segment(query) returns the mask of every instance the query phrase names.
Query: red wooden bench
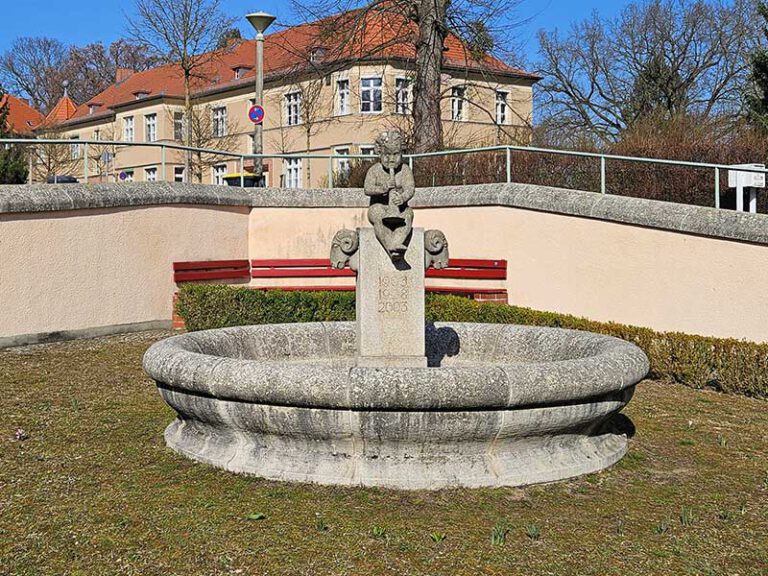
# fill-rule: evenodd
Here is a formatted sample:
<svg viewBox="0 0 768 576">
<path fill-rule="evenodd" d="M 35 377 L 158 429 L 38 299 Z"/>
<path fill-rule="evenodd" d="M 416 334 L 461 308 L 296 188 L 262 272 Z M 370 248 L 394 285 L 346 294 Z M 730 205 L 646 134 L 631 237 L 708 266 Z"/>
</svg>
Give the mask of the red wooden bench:
<svg viewBox="0 0 768 576">
<path fill-rule="evenodd" d="M 347 268 L 340 270 L 332 267 L 329 259 L 250 259 L 188 262 L 173 262 L 174 283 L 229 280 L 240 282 L 250 282 L 248 288 L 261 290 L 314 291 L 355 291 L 354 282 L 342 284 L 315 284 L 316 279 L 354 278 L 355 273 Z M 440 270 L 430 269 L 426 272 L 426 279 L 471 280 L 473 285 L 463 286 L 442 286 L 429 284 L 426 288 L 428 292 L 460 295 L 481 301 L 508 302 L 507 288 L 499 287 L 498 283 L 507 279 L 507 260 L 461 259 L 450 259 L 448 267 Z M 297 280 L 286 285 L 262 285 L 257 282 L 293 279 Z M 174 294 L 174 328 L 183 328 L 183 322 L 175 313 L 175 298 Z M 494 286 L 482 285 L 482 281 L 494 281 Z"/>
<path fill-rule="evenodd" d="M 255 259 L 251 261 L 251 279 L 324 278 L 355 277 L 354 272 L 347 268 L 339 270 L 332 267 L 329 259 L 271 259 L 267 260 Z M 465 280 L 507 280 L 507 260 L 450 259 L 448 268 L 439 270 L 429 269 L 426 273 L 426 278 L 439 278 Z M 463 294 L 477 299 L 507 301 L 507 292 L 504 288 L 475 286 L 443 287 L 430 285 L 425 289 L 430 292 Z M 253 285 L 255 289 L 309 290 L 320 291 L 351 291 L 355 289 L 354 284 L 336 285 L 310 285 L 297 283 L 296 285 L 265 286 Z"/>
</svg>

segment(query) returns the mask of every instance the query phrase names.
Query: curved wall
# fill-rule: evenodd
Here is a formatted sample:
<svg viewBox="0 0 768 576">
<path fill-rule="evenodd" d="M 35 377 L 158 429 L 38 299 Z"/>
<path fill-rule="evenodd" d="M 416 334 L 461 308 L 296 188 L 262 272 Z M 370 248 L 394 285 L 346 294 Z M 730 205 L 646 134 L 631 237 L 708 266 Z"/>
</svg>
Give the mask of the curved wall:
<svg viewBox="0 0 768 576">
<path fill-rule="evenodd" d="M 173 285 L 172 261 L 239 258 L 326 257 L 332 236 L 339 228 L 366 225 L 364 196 L 357 190 L 260 190 L 163 183 L 105 185 L 0 186 L 0 346 L 38 341 L 50 337 L 75 336 L 169 324 Z M 503 258 L 509 261 L 509 303 L 603 320 L 698 334 L 768 341 L 768 308 L 761 305 L 763 288 L 768 284 L 768 216 L 738 213 L 683 205 L 526 185 L 503 184 L 418 190 L 415 200 L 417 226 L 445 231 L 454 257 Z"/>
</svg>

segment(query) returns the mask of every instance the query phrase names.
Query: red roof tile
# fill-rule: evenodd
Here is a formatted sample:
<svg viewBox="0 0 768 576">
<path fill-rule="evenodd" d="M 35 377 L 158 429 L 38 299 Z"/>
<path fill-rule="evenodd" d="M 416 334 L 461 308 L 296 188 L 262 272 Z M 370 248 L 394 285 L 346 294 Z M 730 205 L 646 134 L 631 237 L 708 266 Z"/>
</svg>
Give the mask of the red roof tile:
<svg viewBox="0 0 768 576">
<path fill-rule="evenodd" d="M 28 134 L 43 121 L 44 116 L 24 101 L 9 94 L 4 96 L 0 102 L 0 106 L 8 102 L 9 113 L 7 119 L 8 126 L 15 134 Z"/>
<path fill-rule="evenodd" d="M 368 11 L 359 35 L 341 45 L 339 31 L 362 12 L 358 11 L 344 14 L 319 21 L 293 27 L 268 35 L 264 45 L 264 78 L 277 77 L 309 66 L 309 56 L 313 48 L 325 48 L 324 63 L 363 59 L 378 61 L 389 59 L 415 60 L 414 38 L 417 31 L 413 23 L 396 24 L 391 12 Z M 136 100 L 136 94 L 145 93 L 152 97 L 162 96 L 183 97 L 184 91 L 183 71 L 176 63 L 136 73 L 109 87 L 90 101 L 103 104 L 100 116 L 111 113 L 110 109 Z M 255 40 L 235 42 L 229 49 L 213 53 L 192 82 L 193 94 L 251 84 L 255 73 Z M 537 80 L 537 76 L 509 66 L 491 56 L 473 57 L 457 37 L 450 34 L 445 43 L 444 62 L 445 67 L 468 68 L 473 70 Z M 83 103 L 75 112 L 57 121 L 84 119 L 90 115 L 88 103 Z M 245 66 L 250 67 L 236 80 L 233 69 Z"/>
</svg>

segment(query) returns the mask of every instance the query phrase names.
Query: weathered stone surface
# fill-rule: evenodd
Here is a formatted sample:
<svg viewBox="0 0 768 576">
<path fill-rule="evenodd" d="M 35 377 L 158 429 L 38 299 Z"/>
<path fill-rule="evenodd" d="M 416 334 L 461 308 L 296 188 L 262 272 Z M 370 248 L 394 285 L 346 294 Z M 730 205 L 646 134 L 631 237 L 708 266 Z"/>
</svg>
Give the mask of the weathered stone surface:
<svg viewBox="0 0 768 576">
<path fill-rule="evenodd" d="M 426 367 L 424 324 L 425 285 L 424 238 L 423 229 L 413 229 L 406 253 L 393 260 L 377 239 L 373 229 L 363 228 L 358 230 L 360 243 L 356 288 L 357 347 L 358 355 L 357 362 L 359 366 Z"/>
<path fill-rule="evenodd" d="M 718 238 L 725 238 L 768 245 L 768 215 L 743 213 L 704 207 L 570 190 L 529 184 L 504 183 L 430 188 L 422 188 L 410 204 L 415 208 L 461 207 L 468 206 L 502 206 L 583 217 Z M 264 207 L 337 207 L 362 208 L 368 205 L 362 189 L 257 189 L 191 184 L 159 183 L 0 185 L 0 214 L 176 204 Z"/>
<path fill-rule="evenodd" d="M 612 427 L 612 418 L 629 400 L 636 384 L 648 370 L 648 360 L 636 346 L 614 338 L 575 331 L 506 325 L 429 324 L 426 331 L 426 351 L 431 365 L 427 368 L 369 368 L 355 366 L 354 323 L 324 323 L 230 328 L 182 335 L 154 344 L 145 355 L 144 368 L 156 380 L 163 398 L 177 411 L 178 417 L 166 430 L 166 440 L 173 449 L 191 458 L 233 471 L 250 473 L 273 479 L 348 485 L 370 485 L 412 489 L 513 485 L 546 482 L 595 471 L 615 463 L 626 451 L 625 431 Z"/>
</svg>

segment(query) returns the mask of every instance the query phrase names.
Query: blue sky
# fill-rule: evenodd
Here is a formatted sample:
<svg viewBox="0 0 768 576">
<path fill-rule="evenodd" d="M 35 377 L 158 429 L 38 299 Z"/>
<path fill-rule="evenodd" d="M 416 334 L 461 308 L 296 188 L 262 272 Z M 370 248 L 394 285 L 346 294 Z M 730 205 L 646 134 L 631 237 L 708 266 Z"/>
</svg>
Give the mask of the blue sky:
<svg viewBox="0 0 768 576">
<path fill-rule="evenodd" d="M 2 17 L 0 21 L 0 51 L 4 51 L 17 36 L 51 36 L 68 43 L 83 44 L 95 41 L 109 42 L 123 35 L 126 14 L 130 14 L 133 4 L 132 0 L 66 1 L 55 0 L 0 0 L 2 4 Z M 520 27 L 520 35 L 528 50 L 528 58 L 534 56 L 536 41 L 536 31 L 541 28 L 550 29 L 555 27 L 566 29 L 572 21 L 585 18 L 594 10 L 607 16 L 616 15 L 630 0 L 525 0 L 517 15 L 517 20 L 530 20 Z M 278 0 L 225 0 L 226 10 L 233 16 L 255 10 L 267 10 L 282 18 L 291 18 L 291 8 L 289 2 Z"/>
</svg>

